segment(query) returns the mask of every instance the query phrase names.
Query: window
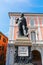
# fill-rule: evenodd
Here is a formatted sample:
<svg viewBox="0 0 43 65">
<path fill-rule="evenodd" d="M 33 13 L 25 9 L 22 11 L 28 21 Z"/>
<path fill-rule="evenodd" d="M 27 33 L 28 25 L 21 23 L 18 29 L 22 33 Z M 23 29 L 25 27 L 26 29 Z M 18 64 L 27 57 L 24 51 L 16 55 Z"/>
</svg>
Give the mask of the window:
<svg viewBox="0 0 43 65">
<path fill-rule="evenodd" d="M 4 46 L 0 46 L 0 50 L 4 50 Z"/>
<path fill-rule="evenodd" d="M 33 28 L 34 24 L 34 20 L 32 18 L 30 21 L 30 24 Z"/>
<path fill-rule="evenodd" d="M 1 47 L 0 45 L 0 51 L 1 49 L 2 45 Z"/>
<path fill-rule="evenodd" d="M 31 33 L 31 39 L 32 41 L 36 41 L 36 34 L 33 30 Z"/>
<path fill-rule="evenodd" d="M 1 40 L 1 36 L 0 34 L 0 38 Z"/>
<path fill-rule="evenodd" d="M 4 38 L 3 37 L 3 42 L 6 43 L 6 39 Z"/>
<path fill-rule="evenodd" d="M 43 25 L 43 21 L 42 19 L 42 23 Z"/>
<path fill-rule="evenodd" d="M 4 50 L 4 46 L 2 46 L 2 52 Z"/>
<path fill-rule="evenodd" d="M 0 57 L 0 61 L 4 61 L 4 54 L 1 54 Z"/>
</svg>

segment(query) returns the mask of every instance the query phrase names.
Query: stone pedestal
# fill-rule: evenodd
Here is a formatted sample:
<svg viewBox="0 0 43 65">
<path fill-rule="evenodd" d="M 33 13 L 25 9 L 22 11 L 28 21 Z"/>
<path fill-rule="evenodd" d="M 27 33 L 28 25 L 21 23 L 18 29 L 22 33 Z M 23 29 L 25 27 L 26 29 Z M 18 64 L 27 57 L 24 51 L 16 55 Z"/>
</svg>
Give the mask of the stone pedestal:
<svg viewBox="0 0 43 65">
<path fill-rule="evenodd" d="M 32 46 L 32 42 L 31 41 L 28 37 L 25 37 L 21 36 L 23 37 L 18 37 L 15 42 L 14 45 L 17 46 Z"/>
<path fill-rule="evenodd" d="M 26 56 L 29 57 L 30 57 L 31 53 L 30 50 L 31 52 L 31 48 L 32 44 L 31 40 L 27 37 L 21 36 L 23 37 L 18 37 L 15 42 L 14 44 L 15 48 L 17 46 L 19 51 L 18 52 L 18 56 L 24 57 L 25 56 L 26 58 Z M 24 46 L 25 48 L 25 50 L 29 49 L 27 50 L 29 51 L 24 51 Z M 21 46 L 23 51 L 19 50 L 20 48 L 21 50 Z M 28 61 L 27 62 L 28 58 L 27 57 L 27 60 L 25 61 L 27 61 L 26 64 Z M 25 64 L 24 61 L 23 63 Z M 28 54 L 28 52 L 29 52 L 29 53 Z M 19 55 L 19 53 L 20 53 L 20 54 Z M 25 52 L 25 55 L 24 54 Z M 21 64 L 20 63 L 20 65 L 21 65 Z"/>
</svg>

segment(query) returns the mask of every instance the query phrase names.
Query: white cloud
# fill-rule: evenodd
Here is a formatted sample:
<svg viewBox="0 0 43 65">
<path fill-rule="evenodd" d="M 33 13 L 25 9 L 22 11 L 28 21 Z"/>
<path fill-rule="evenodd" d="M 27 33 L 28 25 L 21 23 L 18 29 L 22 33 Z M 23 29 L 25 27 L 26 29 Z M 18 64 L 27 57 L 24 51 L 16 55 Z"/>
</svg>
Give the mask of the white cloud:
<svg viewBox="0 0 43 65">
<path fill-rule="evenodd" d="M 6 32 L 5 35 L 8 35 L 9 33 L 10 32 Z"/>
<path fill-rule="evenodd" d="M 29 0 L 3 0 L 7 3 L 25 3 Z"/>
</svg>

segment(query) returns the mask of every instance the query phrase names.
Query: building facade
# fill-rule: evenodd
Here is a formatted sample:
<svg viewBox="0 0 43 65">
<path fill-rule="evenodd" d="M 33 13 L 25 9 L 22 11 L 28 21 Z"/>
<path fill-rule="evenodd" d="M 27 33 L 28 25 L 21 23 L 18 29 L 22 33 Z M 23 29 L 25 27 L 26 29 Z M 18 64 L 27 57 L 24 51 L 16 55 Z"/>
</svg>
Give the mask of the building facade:
<svg viewBox="0 0 43 65">
<path fill-rule="evenodd" d="M 24 13 L 24 15 L 26 19 L 28 29 L 29 33 L 28 31 L 29 35 L 28 37 L 30 41 L 32 41 L 31 51 L 33 56 L 32 63 L 38 65 L 43 65 L 43 14 L 39 13 Z M 18 24 L 15 23 L 17 18 L 19 18 L 21 15 L 21 13 L 11 12 L 9 12 L 10 22 L 9 34 L 9 38 L 7 50 L 6 61 L 6 65 L 15 65 L 15 61 L 14 63 L 15 59 L 14 58 L 15 56 L 15 42 L 18 37 Z"/>
<path fill-rule="evenodd" d="M 0 65 L 5 65 L 6 61 L 6 53 L 7 49 L 8 39 L 1 31 L 0 33 Z"/>
</svg>

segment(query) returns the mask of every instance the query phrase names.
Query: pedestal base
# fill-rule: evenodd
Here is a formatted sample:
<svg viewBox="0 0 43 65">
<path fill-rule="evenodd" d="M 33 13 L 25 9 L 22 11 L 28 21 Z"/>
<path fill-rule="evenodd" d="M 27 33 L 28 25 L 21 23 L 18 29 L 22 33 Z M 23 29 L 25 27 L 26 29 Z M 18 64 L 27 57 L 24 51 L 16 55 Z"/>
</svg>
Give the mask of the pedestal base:
<svg viewBox="0 0 43 65">
<path fill-rule="evenodd" d="M 21 36 L 23 37 L 18 37 L 16 40 L 14 45 L 17 46 L 32 46 L 32 44 L 31 40 L 27 37 Z"/>
<path fill-rule="evenodd" d="M 13 65 L 33 65 L 32 63 L 24 64 L 25 63 L 20 64 L 22 63 L 16 63 Z"/>
<path fill-rule="evenodd" d="M 30 38 L 26 37 L 22 36 L 24 37 L 18 37 L 16 40 L 14 46 L 15 44 L 15 48 L 17 48 L 17 53 L 15 54 L 18 54 L 16 58 L 18 57 L 18 59 L 19 60 L 15 61 L 21 64 L 23 63 L 24 64 L 31 62 L 31 57 L 30 59 L 31 55 L 31 50 L 32 42 L 28 39 Z"/>
</svg>

